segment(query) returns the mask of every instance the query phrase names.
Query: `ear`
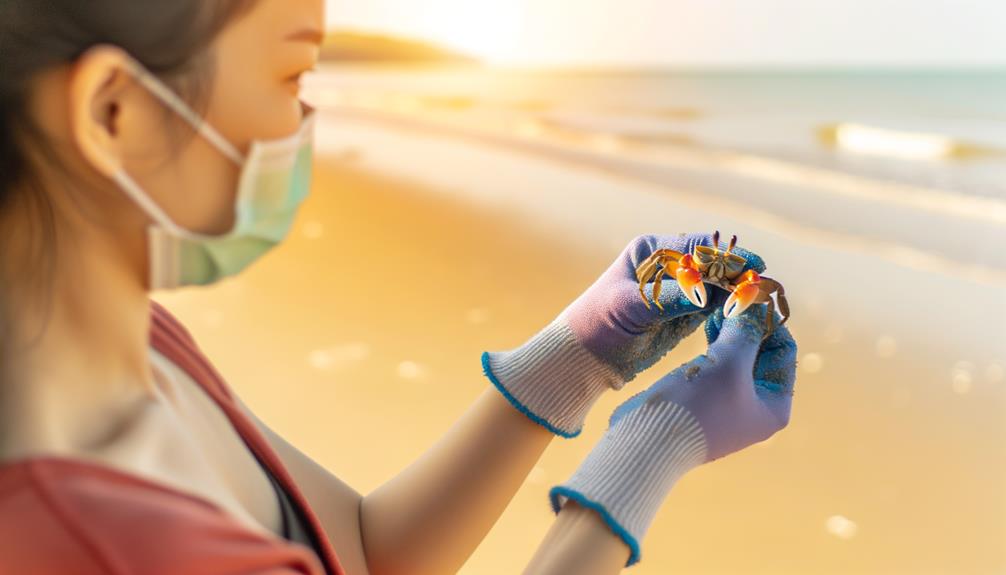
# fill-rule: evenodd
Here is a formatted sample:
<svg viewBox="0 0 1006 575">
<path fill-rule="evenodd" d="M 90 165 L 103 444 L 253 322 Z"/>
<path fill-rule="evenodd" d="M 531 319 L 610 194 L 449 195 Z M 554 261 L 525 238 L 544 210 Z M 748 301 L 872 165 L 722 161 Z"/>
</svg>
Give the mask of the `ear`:
<svg viewBox="0 0 1006 575">
<path fill-rule="evenodd" d="M 119 47 L 101 43 L 90 48 L 75 61 L 69 74 L 69 120 L 71 140 L 79 149 L 84 157 L 101 173 L 109 177 L 124 164 L 123 154 L 130 149 L 130 143 L 126 141 L 127 131 L 122 128 L 126 120 L 139 117 L 136 106 L 150 106 L 137 97 L 132 87 L 136 85 L 127 67 L 127 54 Z"/>
</svg>

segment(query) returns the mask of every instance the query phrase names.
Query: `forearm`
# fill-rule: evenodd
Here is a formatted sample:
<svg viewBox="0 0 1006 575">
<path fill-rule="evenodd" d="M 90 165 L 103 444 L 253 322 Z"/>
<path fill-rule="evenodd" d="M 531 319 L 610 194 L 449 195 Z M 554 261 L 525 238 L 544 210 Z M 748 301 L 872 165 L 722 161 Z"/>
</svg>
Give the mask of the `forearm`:
<svg viewBox="0 0 1006 575">
<path fill-rule="evenodd" d="M 552 526 L 525 570 L 523 575 L 543 575 L 575 573 L 579 575 L 609 575 L 619 573 L 625 565 L 630 554 L 630 549 L 621 538 L 615 535 L 596 512 L 581 506 L 570 498 L 563 506 Z"/>
<path fill-rule="evenodd" d="M 484 539 L 555 435 L 517 411 L 496 389 L 487 388 L 452 427 L 432 447 L 400 473 L 365 497 L 361 509 L 361 532 L 371 575 L 432 574 L 455 573 Z"/>
</svg>

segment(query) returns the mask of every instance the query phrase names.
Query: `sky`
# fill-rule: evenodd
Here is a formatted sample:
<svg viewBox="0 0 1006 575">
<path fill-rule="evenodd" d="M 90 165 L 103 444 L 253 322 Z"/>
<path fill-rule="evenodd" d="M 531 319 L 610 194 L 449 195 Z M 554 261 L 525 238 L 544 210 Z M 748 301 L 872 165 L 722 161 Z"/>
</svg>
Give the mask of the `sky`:
<svg viewBox="0 0 1006 575">
<path fill-rule="evenodd" d="M 524 66 L 572 65 L 631 66 L 858 66 L 965 67 L 1006 65 L 1006 0 L 327 0 L 328 26 L 409 36 L 434 42 L 472 54 L 494 64 Z"/>
</svg>

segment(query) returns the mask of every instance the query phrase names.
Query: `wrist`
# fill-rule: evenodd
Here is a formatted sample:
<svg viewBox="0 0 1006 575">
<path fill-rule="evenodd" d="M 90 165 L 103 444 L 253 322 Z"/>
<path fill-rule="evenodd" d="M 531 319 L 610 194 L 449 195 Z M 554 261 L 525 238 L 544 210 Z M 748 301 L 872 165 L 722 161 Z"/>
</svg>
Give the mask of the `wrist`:
<svg viewBox="0 0 1006 575">
<path fill-rule="evenodd" d="M 641 543 L 656 513 L 674 484 L 689 470 L 703 463 L 706 457 L 706 441 L 698 421 L 682 406 L 665 400 L 643 404 L 617 421 L 615 425 L 607 430 L 599 442 L 568 481 L 551 489 L 548 496 L 553 510 L 557 514 L 568 499 L 573 499 L 581 505 L 595 510 L 613 532 L 623 539 L 631 551 L 626 567 L 640 561 Z"/>
<path fill-rule="evenodd" d="M 520 346 L 512 350 L 500 352 L 483 352 L 482 364 L 485 375 L 513 406 L 537 423 L 555 434 L 569 438 L 579 435 L 588 412 L 599 397 L 608 389 L 619 389 L 626 383 L 621 376 L 582 346 L 563 318 L 559 316 Z"/>
<path fill-rule="evenodd" d="M 525 574 L 564 574 L 596 575 L 617 573 L 625 564 L 630 551 L 622 539 L 615 535 L 595 511 L 577 504 L 573 499 L 566 503 L 541 542 L 535 555 L 524 570 Z"/>
</svg>

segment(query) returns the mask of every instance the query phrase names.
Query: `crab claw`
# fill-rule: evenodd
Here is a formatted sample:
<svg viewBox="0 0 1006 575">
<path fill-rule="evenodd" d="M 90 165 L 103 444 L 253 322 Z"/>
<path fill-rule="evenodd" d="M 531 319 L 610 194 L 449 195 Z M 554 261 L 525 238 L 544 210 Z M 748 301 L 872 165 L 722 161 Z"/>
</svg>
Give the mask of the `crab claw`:
<svg viewBox="0 0 1006 575">
<path fill-rule="evenodd" d="M 679 267 L 676 271 L 675 275 L 679 285 L 683 292 L 690 302 L 700 308 L 705 306 L 707 293 L 700 272 L 690 267 Z"/>
<path fill-rule="evenodd" d="M 754 302 L 760 291 L 760 278 L 754 270 L 749 270 L 744 274 L 742 283 L 737 284 L 732 292 L 724 304 L 724 317 L 731 318 L 741 313 L 746 309 Z"/>
</svg>

